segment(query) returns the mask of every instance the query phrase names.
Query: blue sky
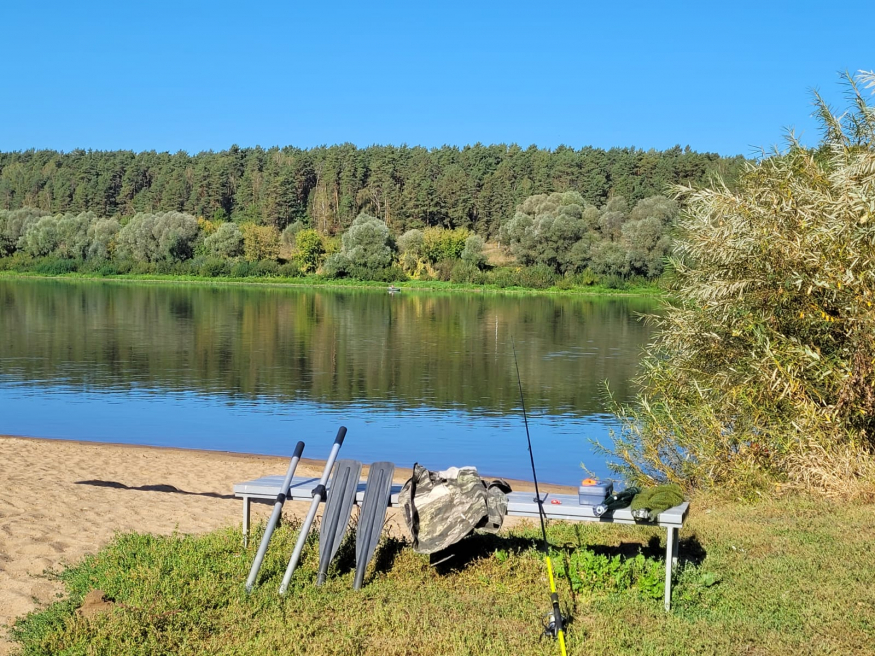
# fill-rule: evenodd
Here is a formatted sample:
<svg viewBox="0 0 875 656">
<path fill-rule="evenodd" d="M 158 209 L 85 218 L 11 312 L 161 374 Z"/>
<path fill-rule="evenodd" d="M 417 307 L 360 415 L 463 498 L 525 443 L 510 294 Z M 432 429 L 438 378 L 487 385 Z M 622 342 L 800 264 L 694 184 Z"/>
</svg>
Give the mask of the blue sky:
<svg viewBox="0 0 875 656">
<path fill-rule="evenodd" d="M 833 8 L 811 2 L 545 2 L 343 2 L 322 3 L 276 2 L 83 2 L 6 3 L 0 11 L 4 55 L 0 64 L 0 150 L 53 149 L 218 150 L 237 145 L 405 144 L 429 146 L 514 142 L 521 145 L 667 148 L 679 143 L 703 151 L 745 155 L 780 142 L 787 127 L 795 127 L 810 144 L 818 137 L 810 115 L 812 86 L 840 104 L 837 70 L 875 69 L 875 49 L 854 23 L 871 17 L 871 3 L 849 1 Z"/>
</svg>

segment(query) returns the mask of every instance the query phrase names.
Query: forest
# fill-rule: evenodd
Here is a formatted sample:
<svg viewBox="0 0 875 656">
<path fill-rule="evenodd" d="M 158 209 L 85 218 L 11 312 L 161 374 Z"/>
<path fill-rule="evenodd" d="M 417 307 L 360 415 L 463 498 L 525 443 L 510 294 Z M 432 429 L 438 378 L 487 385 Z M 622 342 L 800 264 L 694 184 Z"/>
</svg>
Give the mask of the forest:
<svg viewBox="0 0 875 656">
<path fill-rule="evenodd" d="M 667 151 L 569 149 L 543 150 L 504 145 L 438 149 L 379 147 L 360 149 L 346 145 L 312 149 L 239 149 L 194 155 L 161 153 L 33 151 L 0 155 L 0 268 L 44 273 L 149 274 L 246 277 L 295 277 L 306 275 L 392 282 L 413 279 L 538 288 L 603 284 L 616 287 L 631 279 L 652 280 L 661 275 L 679 205 L 661 194 L 680 184 L 698 185 L 715 175 L 734 181 L 745 162 L 742 158 L 726 159 L 677 147 Z"/>
<path fill-rule="evenodd" d="M 53 214 L 91 212 L 100 217 L 126 217 L 141 212 L 182 212 L 212 220 L 271 225 L 281 230 L 297 220 L 327 236 L 344 232 L 362 211 L 382 220 L 394 234 L 425 227 L 466 228 L 487 239 L 497 237 L 501 223 L 512 216 L 516 207 L 532 195 L 576 190 L 587 203 L 601 208 L 614 196 L 622 196 L 632 203 L 665 192 L 670 184 L 702 184 L 715 172 L 731 183 L 743 169 L 744 157 L 724 158 L 712 153 L 699 153 L 679 146 L 663 151 L 628 148 L 600 149 L 559 147 L 553 150 L 502 144 L 436 148 L 381 146 L 361 148 L 345 144 L 318 148 L 238 148 L 199 154 L 77 150 L 66 153 L 48 150 L 0 153 L 0 209 L 31 207 Z"/>
</svg>

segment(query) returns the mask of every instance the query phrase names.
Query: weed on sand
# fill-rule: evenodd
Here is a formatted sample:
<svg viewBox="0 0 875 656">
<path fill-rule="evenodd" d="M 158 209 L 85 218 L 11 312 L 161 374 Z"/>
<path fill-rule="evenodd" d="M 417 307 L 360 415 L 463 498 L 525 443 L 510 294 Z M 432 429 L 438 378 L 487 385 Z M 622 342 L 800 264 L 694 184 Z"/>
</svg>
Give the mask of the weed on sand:
<svg viewBox="0 0 875 656">
<path fill-rule="evenodd" d="M 324 587 L 315 587 L 318 545 L 314 531 L 285 598 L 276 593 L 297 533 L 297 525 L 287 522 L 275 535 L 253 594 L 247 596 L 243 586 L 259 535 L 244 550 L 237 530 L 229 529 L 201 536 L 120 534 L 104 550 L 60 574 L 68 587 L 69 598 L 19 621 L 12 630 L 24 654 L 510 654 L 556 654 L 556 644 L 540 637 L 542 615 L 549 608 L 546 578 L 535 527 L 517 528 L 497 536 L 477 535 L 464 540 L 451 558 L 435 566 L 400 540 L 383 539 L 362 591 L 352 591 L 354 544 L 351 534 L 344 543 Z M 875 592 L 871 586 L 875 568 L 868 549 L 875 537 L 871 505 L 858 503 L 843 505 L 807 496 L 742 504 L 699 498 L 681 538 L 681 564 L 675 583 L 672 613 L 664 613 L 661 597 L 664 572 L 662 531 L 645 527 L 552 524 L 549 529 L 561 600 L 569 615 L 569 654 L 782 654 L 875 653 L 870 640 L 875 631 Z M 110 603 L 94 614 L 77 611 L 87 593 L 98 588 Z"/>
</svg>

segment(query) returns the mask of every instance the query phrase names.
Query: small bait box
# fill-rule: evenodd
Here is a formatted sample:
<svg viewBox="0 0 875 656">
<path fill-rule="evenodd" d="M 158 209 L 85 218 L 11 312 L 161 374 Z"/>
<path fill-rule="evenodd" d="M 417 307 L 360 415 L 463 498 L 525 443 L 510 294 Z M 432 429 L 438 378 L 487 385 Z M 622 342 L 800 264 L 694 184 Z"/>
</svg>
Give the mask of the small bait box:
<svg viewBox="0 0 875 656">
<path fill-rule="evenodd" d="M 579 485 L 579 504 L 595 506 L 603 503 L 608 496 L 613 493 L 613 483 L 610 481 L 595 481 L 591 483 Z"/>
</svg>

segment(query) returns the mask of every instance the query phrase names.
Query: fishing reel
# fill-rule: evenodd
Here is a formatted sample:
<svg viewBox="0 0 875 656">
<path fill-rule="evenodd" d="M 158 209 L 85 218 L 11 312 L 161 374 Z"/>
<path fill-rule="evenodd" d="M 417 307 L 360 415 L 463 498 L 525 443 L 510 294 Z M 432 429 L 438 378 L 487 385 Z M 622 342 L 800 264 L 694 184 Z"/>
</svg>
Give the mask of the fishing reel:
<svg viewBox="0 0 875 656">
<path fill-rule="evenodd" d="M 546 637 L 554 640 L 558 637 L 559 627 L 553 611 L 551 610 L 543 615 L 541 620 L 543 628 L 539 641 Z"/>
</svg>

